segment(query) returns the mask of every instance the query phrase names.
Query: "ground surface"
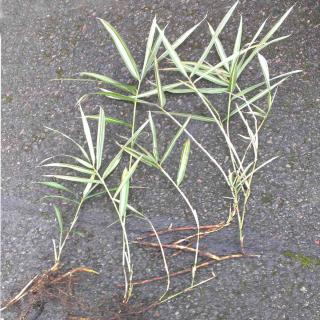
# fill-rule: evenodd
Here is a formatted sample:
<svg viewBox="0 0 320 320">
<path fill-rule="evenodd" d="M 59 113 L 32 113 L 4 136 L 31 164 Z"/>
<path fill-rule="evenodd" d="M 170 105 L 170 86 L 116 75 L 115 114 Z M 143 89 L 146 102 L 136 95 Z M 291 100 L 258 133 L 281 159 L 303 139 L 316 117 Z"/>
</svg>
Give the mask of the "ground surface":
<svg viewBox="0 0 320 320">
<path fill-rule="evenodd" d="M 115 1 L 111 0 L 47 1 L 43 0 L 25 1 L 2 1 L 1 17 L 3 70 L 2 74 L 2 299 L 8 298 L 32 277 L 52 264 L 52 239 L 56 233 L 52 207 L 39 200 L 44 193 L 34 182 L 39 181 L 41 172 L 36 166 L 44 157 L 69 151 L 70 145 L 46 130 L 43 126 L 55 127 L 82 140 L 81 128 L 74 103 L 79 96 L 89 90 L 89 86 L 83 83 L 51 82 L 52 78 L 73 75 L 81 71 L 94 71 L 107 74 L 125 82 L 129 77 L 107 35 L 94 17 L 102 17 L 114 24 L 127 41 L 138 62 L 142 63 L 145 40 L 152 18 L 156 14 L 162 26 L 170 22 L 167 32 L 172 39 L 208 14 L 208 18 L 215 26 L 233 1 L 204 0 L 192 1 Z M 263 146 L 261 152 L 267 156 L 280 155 L 279 159 L 257 176 L 246 229 L 246 243 L 248 251 L 260 254 L 260 258 L 224 262 L 213 266 L 217 278 L 203 286 L 149 312 L 138 319 L 240 319 L 291 319 L 320 320 L 319 292 L 320 188 L 320 173 L 319 42 L 320 7 L 318 1 L 247 1 L 243 0 L 222 39 L 226 43 L 233 39 L 240 14 L 244 16 L 245 32 L 252 35 L 266 17 L 273 21 L 295 2 L 294 11 L 281 29 L 282 34 L 293 33 L 292 37 L 264 54 L 272 66 L 272 74 L 291 69 L 304 69 L 303 74 L 294 77 L 280 88 L 272 114 L 261 138 Z M 116 307 L 119 290 L 114 286 L 121 281 L 120 255 L 116 250 L 120 243 L 119 229 L 115 226 L 105 230 L 115 217 L 111 207 L 105 203 L 87 205 L 77 227 L 85 237 L 75 236 L 67 249 L 65 257 L 66 267 L 81 265 L 92 267 L 101 272 L 100 276 L 84 278 L 79 290 L 80 294 L 88 297 L 95 306 Z M 157 228 L 172 224 L 192 223 L 192 218 L 169 184 L 147 168 L 142 168 L 135 183 L 151 187 L 142 192 L 137 190 L 131 201 L 150 216 Z M 185 190 L 193 199 L 203 223 L 218 223 L 223 213 L 222 202 L 216 201 L 216 196 L 224 195 L 219 174 L 200 153 L 194 151 Z M 136 277 L 141 278 L 162 270 L 160 259 L 149 251 L 139 249 L 135 255 Z M 233 252 L 238 250 L 236 229 L 214 236 L 213 242 L 217 251 Z M 137 290 L 136 301 L 147 302 L 162 291 L 163 285 L 158 284 Z M 66 319 L 66 313 L 60 306 L 48 303 L 39 319 Z M 197 55 L 207 42 L 208 36 L 202 28 L 189 42 L 189 46 Z M 106 100 L 94 100 L 86 105 L 87 110 L 102 105 L 109 114 L 120 114 Z M 192 127 L 213 150 L 216 146 L 214 139 L 196 123 Z M 166 120 L 158 119 L 159 129 L 164 134 L 174 127 Z M 133 221 L 129 228 L 132 236 L 148 228 Z M 5 319 L 17 319 L 19 307 L 1 315 Z M 180 288 L 188 283 L 182 279 L 173 284 Z M 182 108 L 195 108 L 191 98 Z M 124 107 L 119 111 L 129 119 L 128 108 Z M 120 129 L 113 126 L 108 134 L 115 134 Z M 184 266 L 180 260 L 173 269 Z"/>
</svg>

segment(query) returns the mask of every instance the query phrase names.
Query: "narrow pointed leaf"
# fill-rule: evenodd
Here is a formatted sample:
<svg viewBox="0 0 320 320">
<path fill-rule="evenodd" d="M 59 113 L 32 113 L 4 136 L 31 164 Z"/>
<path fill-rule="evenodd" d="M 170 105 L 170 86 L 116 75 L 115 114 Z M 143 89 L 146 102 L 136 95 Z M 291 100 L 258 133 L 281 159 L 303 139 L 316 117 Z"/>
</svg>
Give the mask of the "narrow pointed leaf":
<svg viewBox="0 0 320 320">
<path fill-rule="evenodd" d="M 121 219 L 123 219 L 126 217 L 126 213 L 128 202 L 129 190 L 130 182 L 130 178 L 128 178 L 129 173 L 127 169 L 128 168 L 125 168 L 122 175 L 121 183 L 122 187 L 120 191 L 119 214 Z"/>
<path fill-rule="evenodd" d="M 138 165 L 140 161 L 140 157 L 139 159 L 137 159 L 135 163 L 134 163 L 126 174 L 124 178 L 121 182 L 117 190 L 114 195 L 114 198 L 116 198 L 119 193 L 122 189 L 125 184 L 130 180 L 133 174 L 137 168 Z"/>
<path fill-rule="evenodd" d="M 79 76 L 91 78 L 111 85 L 124 91 L 126 91 L 132 94 L 135 94 L 136 90 L 136 87 L 131 85 L 124 84 L 120 82 L 108 77 L 104 75 L 94 73 L 90 72 L 81 72 Z"/>
<path fill-rule="evenodd" d="M 179 186 L 182 182 L 184 178 L 188 162 L 190 150 L 190 139 L 187 139 L 184 144 L 183 147 L 181 155 L 179 168 L 177 176 L 177 185 Z"/>
<path fill-rule="evenodd" d="M 41 166 L 46 167 L 57 167 L 70 169 L 75 171 L 83 173 L 92 175 L 93 172 L 94 171 L 87 168 L 84 168 L 79 166 L 66 163 L 47 163 L 49 164 L 44 164 Z"/>
<path fill-rule="evenodd" d="M 152 134 L 153 146 L 153 155 L 156 161 L 158 161 L 159 156 L 158 151 L 157 134 L 156 128 L 152 117 L 151 112 L 149 112 L 149 118 L 150 126 Z"/>
<path fill-rule="evenodd" d="M 155 74 L 156 84 L 158 95 L 159 103 L 162 108 L 165 106 L 166 102 L 166 100 L 163 89 L 161 85 L 161 81 L 159 72 L 157 59 L 155 58 L 154 62 L 154 66 Z"/>
<path fill-rule="evenodd" d="M 262 39 L 259 44 L 260 45 L 256 47 L 249 56 L 242 64 L 240 68 L 239 67 L 238 75 L 240 75 L 245 68 L 252 60 L 259 51 L 264 47 L 267 42 L 279 28 L 290 13 L 293 8 L 293 6 L 286 11 L 286 12 L 277 22 Z"/>
<path fill-rule="evenodd" d="M 43 182 L 38 182 L 36 183 L 41 184 L 47 186 L 47 187 L 59 190 L 64 191 L 71 193 L 74 193 L 71 190 L 59 183 L 51 181 L 45 181 Z"/>
<path fill-rule="evenodd" d="M 107 30 L 111 36 L 113 41 L 117 48 L 124 62 L 128 69 L 131 74 L 135 79 L 140 80 L 139 72 L 134 59 L 129 50 L 127 46 L 122 38 L 115 28 L 109 23 L 103 19 L 99 19 L 103 25 Z"/>
<path fill-rule="evenodd" d="M 80 110 L 82 121 L 84 131 L 88 146 L 91 159 L 93 166 L 95 163 L 95 156 L 93 144 L 91 134 L 90 128 L 89 126 L 86 118 L 80 105 Z"/>
<path fill-rule="evenodd" d="M 63 232 L 63 220 L 62 215 L 60 209 L 56 206 L 54 204 L 54 209 L 55 213 L 59 228 L 60 232 L 61 235 Z"/>
<path fill-rule="evenodd" d="M 174 146 L 178 139 L 184 131 L 188 124 L 190 120 L 190 117 L 189 117 L 178 131 L 170 143 L 161 160 L 160 164 L 162 164 L 167 158 L 170 154 Z"/>
<path fill-rule="evenodd" d="M 105 116 L 104 111 L 100 106 L 100 111 L 99 115 L 98 126 L 97 138 L 96 147 L 96 169 L 99 170 L 101 166 L 102 159 L 104 147 L 105 133 Z"/>
<path fill-rule="evenodd" d="M 206 18 L 206 17 L 197 24 L 191 28 L 189 29 L 184 33 L 176 40 L 174 41 L 172 45 L 173 49 L 175 49 L 177 48 L 191 35 L 198 27 Z M 168 48 L 158 59 L 158 61 L 160 61 L 166 57 L 170 54 Z"/>
<path fill-rule="evenodd" d="M 79 202 L 73 199 L 66 197 L 58 195 L 47 195 L 43 197 L 42 196 L 41 200 L 48 199 L 60 199 L 68 202 L 72 202 L 76 204 L 79 204 Z"/>
<path fill-rule="evenodd" d="M 258 54 L 258 57 L 260 64 L 265 80 L 267 87 L 270 88 L 270 80 L 268 64 L 265 58 L 260 54 Z"/>
<path fill-rule="evenodd" d="M 105 120 L 106 124 L 112 124 L 121 125 L 129 127 L 131 127 L 131 125 L 130 123 L 116 118 L 110 117 L 105 117 Z M 99 115 L 87 115 L 86 118 L 89 119 L 95 120 L 99 120 Z"/>
<path fill-rule="evenodd" d="M 206 48 L 202 55 L 198 61 L 191 75 L 195 75 L 199 68 L 199 67 L 206 59 L 212 47 L 216 42 L 220 33 L 223 29 L 230 18 L 232 16 L 233 12 L 238 4 L 238 0 L 229 10 L 225 16 L 223 18 L 219 24 L 216 30 L 216 32 L 211 32 L 212 36 L 211 40 L 210 40 L 209 44 Z M 213 30 L 212 26 L 211 29 Z"/>
<path fill-rule="evenodd" d="M 159 31 L 162 36 L 163 42 L 164 45 L 167 50 L 169 55 L 171 58 L 173 62 L 181 73 L 186 77 L 188 77 L 187 73 L 177 53 L 168 40 L 164 34 L 164 31 L 159 28 L 158 29 Z"/>
<path fill-rule="evenodd" d="M 118 93 L 102 88 L 99 89 L 102 91 L 93 93 L 93 94 L 98 95 L 106 96 L 107 97 L 111 99 L 117 100 L 130 102 L 134 103 L 136 100 L 136 98 L 131 96 L 128 96 Z"/>
<path fill-rule="evenodd" d="M 73 176 L 59 175 L 45 175 L 43 176 L 55 178 L 57 179 L 69 181 L 83 183 L 93 183 L 100 184 L 100 181 L 98 180 L 96 180 L 85 178 Z"/>
<path fill-rule="evenodd" d="M 121 159 L 122 155 L 121 153 L 118 153 L 111 161 L 105 170 L 102 176 L 103 179 L 106 179 L 115 169 L 118 165 Z"/>
<path fill-rule="evenodd" d="M 145 75 L 148 62 L 149 59 L 152 51 L 152 46 L 154 41 L 154 37 L 156 29 L 156 25 L 157 25 L 156 21 L 156 17 L 155 16 L 152 22 L 148 38 L 146 46 L 145 54 L 144 63 L 141 74 L 141 78 L 144 78 Z"/>
<path fill-rule="evenodd" d="M 145 155 L 140 152 L 137 151 L 131 148 L 124 146 L 123 145 L 123 150 L 137 159 L 138 159 L 143 163 L 149 166 L 153 167 L 158 168 L 158 165 L 156 161 L 152 158 Z"/>
</svg>

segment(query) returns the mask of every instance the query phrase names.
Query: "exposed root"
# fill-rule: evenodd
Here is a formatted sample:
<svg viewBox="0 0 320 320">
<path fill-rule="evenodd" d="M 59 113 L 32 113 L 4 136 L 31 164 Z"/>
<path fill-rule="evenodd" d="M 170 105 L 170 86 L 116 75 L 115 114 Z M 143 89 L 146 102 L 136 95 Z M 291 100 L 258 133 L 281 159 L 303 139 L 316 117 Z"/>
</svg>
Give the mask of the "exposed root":
<svg viewBox="0 0 320 320">
<path fill-rule="evenodd" d="M 85 273 L 91 273 L 98 274 L 97 272 L 91 269 L 83 267 L 78 267 L 70 270 L 64 273 L 60 272 L 60 265 L 56 263 L 53 267 L 41 274 L 36 275 L 16 296 L 5 303 L 1 309 L 2 311 L 16 304 L 24 298 L 27 299 L 27 308 L 23 315 L 19 319 L 24 320 L 28 316 L 33 309 L 37 309 L 37 312 L 33 315 L 32 319 L 36 320 L 41 314 L 44 308 L 45 303 L 56 298 L 60 303 L 65 304 L 69 299 L 73 297 L 73 286 L 76 274 Z"/>
<path fill-rule="evenodd" d="M 185 231 L 198 231 L 198 228 L 194 226 L 181 226 L 179 227 L 171 227 L 160 229 L 157 232 L 158 235 L 162 235 L 167 233 Z M 201 226 L 199 227 L 199 231 L 210 231 L 210 233 L 217 231 L 228 225 L 224 222 L 221 222 L 221 223 L 213 225 L 209 225 Z M 148 232 L 141 236 L 136 238 L 137 241 L 140 241 L 146 239 L 150 237 L 154 237 L 157 235 L 153 232 Z"/>
</svg>

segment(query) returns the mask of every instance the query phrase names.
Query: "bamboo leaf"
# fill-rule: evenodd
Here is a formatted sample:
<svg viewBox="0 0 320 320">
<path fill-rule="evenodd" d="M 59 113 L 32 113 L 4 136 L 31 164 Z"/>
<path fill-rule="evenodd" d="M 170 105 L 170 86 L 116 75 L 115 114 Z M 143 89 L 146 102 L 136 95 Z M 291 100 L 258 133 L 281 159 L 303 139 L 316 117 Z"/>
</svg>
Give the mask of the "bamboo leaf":
<svg viewBox="0 0 320 320">
<path fill-rule="evenodd" d="M 126 213 L 128 202 L 129 191 L 130 181 L 130 177 L 128 178 L 129 173 L 127 169 L 128 168 L 125 168 L 122 175 L 121 182 L 122 187 L 120 191 L 119 214 L 121 219 L 123 219 L 126 217 Z"/>
<path fill-rule="evenodd" d="M 64 191 L 71 193 L 74 193 L 71 190 L 59 183 L 51 181 L 45 181 L 43 182 L 38 182 L 36 183 L 41 184 L 47 186 L 47 187 L 59 190 Z"/>
<path fill-rule="evenodd" d="M 107 30 L 111 36 L 113 41 L 117 48 L 124 62 L 128 69 L 131 74 L 135 79 L 140 80 L 140 78 L 138 70 L 135 61 L 128 48 L 124 41 L 120 35 L 117 31 L 111 24 L 106 21 L 102 19 L 99 19 L 100 21 Z"/>
<path fill-rule="evenodd" d="M 131 124 L 127 122 L 116 118 L 110 117 L 105 117 L 105 123 L 108 124 L 108 123 L 112 124 L 121 125 L 129 127 L 131 127 Z M 99 115 L 87 115 L 86 118 L 88 119 L 95 120 L 99 120 Z"/>
<path fill-rule="evenodd" d="M 181 135 L 187 126 L 190 121 L 190 117 L 188 117 L 188 118 L 182 126 L 178 131 L 170 143 L 161 160 L 160 165 L 165 161 L 170 154 L 174 146 L 178 139 Z"/>
<path fill-rule="evenodd" d="M 149 118 L 150 126 L 152 134 L 153 146 L 153 155 L 156 161 L 158 161 L 159 156 L 158 151 L 157 134 L 156 128 L 152 117 L 151 112 L 149 112 Z"/>
<path fill-rule="evenodd" d="M 122 154 L 120 153 L 118 153 L 111 161 L 105 170 L 102 176 L 102 178 L 103 180 L 107 178 L 115 169 L 118 165 L 121 159 Z"/>
<path fill-rule="evenodd" d="M 78 166 L 70 164 L 64 163 L 47 163 L 49 164 L 44 164 L 41 166 L 46 167 L 57 167 L 70 169 L 75 171 L 83 173 L 92 175 L 93 174 L 93 170 L 92 170 Z"/>
<path fill-rule="evenodd" d="M 191 28 L 189 29 L 184 33 L 176 40 L 173 42 L 172 47 L 174 49 L 178 48 L 198 27 L 206 18 L 205 16 L 203 20 L 202 20 L 197 24 Z M 168 48 L 158 59 L 158 61 L 160 61 L 169 55 L 170 55 Z"/>
<path fill-rule="evenodd" d="M 267 42 L 279 28 L 290 13 L 293 8 L 293 6 L 286 11 L 286 12 L 277 22 L 270 30 L 262 39 L 259 43 L 259 46 L 256 47 L 245 61 L 243 62 L 238 71 L 238 76 L 242 73 L 245 68 L 252 60 L 258 52 L 268 44 Z M 277 41 L 284 39 L 283 38 L 283 37 L 280 38 L 282 39 L 278 38 Z M 268 43 L 270 44 L 273 42 L 271 41 Z"/>
<path fill-rule="evenodd" d="M 54 204 L 54 209 L 55 213 L 59 228 L 60 232 L 61 235 L 63 232 L 63 220 L 62 215 L 60 209 L 56 206 Z"/>
<path fill-rule="evenodd" d="M 95 95 L 99 95 L 106 96 L 109 98 L 116 100 L 125 101 L 133 103 L 136 101 L 136 98 L 131 96 L 128 96 L 118 93 L 102 88 L 99 89 L 102 91 L 93 93 Z"/>
<path fill-rule="evenodd" d="M 185 175 L 186 170 L 188 162 L 190 150 L 190 139 L 187 139 L 184 144 L 183 147 L 181 155 L 179 168 L 177 176 L 177 185 L 179 186 L 182 182 Z"/>
<path fill-rule="evenodd" d="M 93 184 L 92 182 L 89 182 L 86 186 L 83 192 L 83 197 L 85 198 L 90 194 L 90 190 Z M 90 180 L 93 180 L 95 178 L 96 174 L 95 173 L 91 175 Z"/>
<path fill-rule="evenodd" d="M 152 158 L 143 154 L 142 153 L 135 150 L 131 148 L 124 146 L 122 146 L 122 149 L 130 155 L 131 155 L 137 159 L 140 159 L 141 162 L 149 166 L 153 167 L 158 168 L 158 164 L 154 161 L 156 160 Z"/>
<path fill-rule="evenodd" d="M 96 170 L 99 170 L 101 166 L 102 159 L 104 146 L 105 134 L 105 116 L 104 111 L 100 106 L 100 111 L 99 115 L 98 126 L 97 138 L 96 147 Z"/>
<path fill-rule="evenodd" d="M 156 18 L 155 16 L 152 22 L 146 46 L 145 54 L 144 63 L 141 74 L 141 78 L 143 79 L 146 73 L 148 62 L 152 51 L 152 47 L 154 39 L 156 28 L 157 23 L 156 22 Z"/>
<path fill-rule="evenodd" d="M 46 177 L 50 177 L 62 180 L 70 181 L 74 182 L 85 183 L 91 183 L 100 184 L 100 181 L 98 180 L 96 180 L 85 178 L 73 176 L 59 175 L 43 175 Z"/>
<path fill-rule="evenodd" d="M 122 180 L 118 188 L 113 197 L 116 198 L 117 196 L 124 186 L 132 176 L 135 171 L 136 170 L 139 163 L 141 159 L 140 158 L 135 161 L 135 162 L 131 167 Z"/>
<path fill-rule="evenodd" d="M 188 77 L 187 73 L 177 53 L 168 40 L 164 34 L 164 31 L 162 30 L 158 27 L 159 33 L 162 35 L 163 43 L 168 52 L 168 53 L 171 58 L 173 62 L 181 73 L 186 77 Z M 160 57 L 159 60 L 160 62 Z"/>
<path fill-rule="evenodd" d="M 158 95 L 159 103 L 162 108 L 165 106 L 166 102 L 166 100 L 163 89 L 162 89 L 160 76 L 159 72 L 157 59 L 155 58 L 154 62 L 154 66 L 155 74 L 156 84 Z"/>
<path fill-rule="evenodd" d="M 265 80 L 267 86 L 270 90 L 270 80 L 268 64 L 266 60 L 262 55 L 258 53 L 258 57 L 260 64 Z"/>
<path fill-rule="evenodd" d="M 220 33 L 223 29 L 228 21 L 232 15 L 234 10 L 238 4 L 238 0 L 229 10 L 225 16 L 223 18 L 219 24 L 216 30 L 216 32 L 211 33 L 212 35 L 211 39 L 208 45 L 192 71 L 191 76 L 197 73 L 197 72 L 199 68 L 203 63 L 206 59 L 212 47 L 216 42 Z M 211 27 L 212 31 L 213 31 L 213 28 L 209 25 L 209 29 Z"/>
<path fill-rule="evenodd" d="M 80 110 L 82 121 L 83 127 L 87 142 L 91 158 L 92 164 L 94 167 L 95 163 L 95 156 L 93 144 L 91 135 L 90 128 L 89 126 L 86 118 L 80 105 Z"/>
<path fill-rule="evenodd" d="M 72 202 L 76 204 L 79 204 L 79 202 L 73 199 L 66 197 L 58 195 L 47 195 L 43 197 L 42 196 L 41 200 L 48 199 L 59 199 L 64 200 L 70 202 Z"/>
<path fill-rule="evenodd" d="M 103 83 L 109 84 L 124 91 L 126 91 L 132 94 L 135 94 L 136 92 L 136 87 L 131 85 L 129 85 L 122 83 L 104 75 L 99 74 L 90 72 L 81 72 L 80 75 L 82 77 L 86 77 L 94 79 L 98 81 L 105 82 Z"/>
</svg>

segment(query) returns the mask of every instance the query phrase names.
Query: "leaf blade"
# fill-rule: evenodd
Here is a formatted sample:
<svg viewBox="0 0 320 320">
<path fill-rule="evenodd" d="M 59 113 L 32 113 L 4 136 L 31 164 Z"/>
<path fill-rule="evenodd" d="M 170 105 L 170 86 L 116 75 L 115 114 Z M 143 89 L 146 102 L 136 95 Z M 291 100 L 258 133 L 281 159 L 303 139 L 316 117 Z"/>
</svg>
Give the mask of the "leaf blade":
<svg viewBox="0 0 320 320">
<path fill-rule="evenodd" d="M 129 50 L 126 44 L 120 35 L 117 31 L 111 24 L 106 21 L 102 19 L 98 18 L 105 28 L 106 28 L 110 35 L 122 58 L 129 71 L 134 78 L 139 81 L 140 77 L 137 66 L 134 59 Z"/>
<path fill-rule="evenodd" d="M 188 162 L 190 151 L 190 139 L 187 139 L 184 144 L 183 147 L 181 154 L 180 163 L 178 172 L 177 177 L 177 185 L 179 186 L 182 182 L 184 178 Z"/>
</svg>

